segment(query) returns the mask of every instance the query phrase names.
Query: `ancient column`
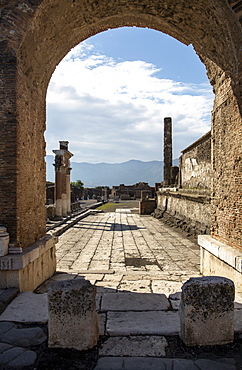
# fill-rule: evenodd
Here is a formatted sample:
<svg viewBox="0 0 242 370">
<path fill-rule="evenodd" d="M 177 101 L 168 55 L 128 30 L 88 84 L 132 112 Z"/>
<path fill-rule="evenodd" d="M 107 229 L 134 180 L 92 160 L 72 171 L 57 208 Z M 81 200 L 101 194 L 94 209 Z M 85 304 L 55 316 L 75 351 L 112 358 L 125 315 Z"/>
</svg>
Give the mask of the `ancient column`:
<svg viewBox="0 0 242 370">
<path fill-rule="evenodd" d="M 54 163 L 55 171 L 55 216 L 60 217 L 67 216 L 72 211 L 70 206 L 71 202 L 70 197 L 70 173 L 71 169 L 70 164 L 70 158 L 74 155 L 68 151 L 68 147 L 69 141 L 60 141 L 60 150 L 52 150 L 55 154 L 55 165 Z"/>
<path fill-rule="evenodd" d="M 66 172 L 66 208 L 67 214 L 70 214 L 71 212 L 71 196 L 70 179 L 70 173 L 71 169 L 69 168 Z"/>
<path fill-rule="evenodd" d="M 163 183 L 165 187 L 171 185 L 171 177 L 172 157 L 172 121 L 171 117 L 167 117 L 165 118 L 164 119 L 164 179 Z"/>
</svg>

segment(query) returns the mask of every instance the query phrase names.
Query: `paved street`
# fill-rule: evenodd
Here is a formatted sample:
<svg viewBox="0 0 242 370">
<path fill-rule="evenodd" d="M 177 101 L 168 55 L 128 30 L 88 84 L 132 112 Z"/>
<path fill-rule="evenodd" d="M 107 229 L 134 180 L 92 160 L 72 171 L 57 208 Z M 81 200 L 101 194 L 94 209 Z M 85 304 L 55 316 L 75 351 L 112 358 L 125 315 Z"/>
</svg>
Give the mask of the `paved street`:
<svg viewBox="0 0 242 370">
<path fill-rule="evenodd" d="M 90 216 L 80 221 L 73 227 L 59 237 L 59 242 L 57 246 L 57 270 L 65 272 L 82 274 L 99 286 L 115 289 L 147 293 L 164 293 L 163 281 L 177 282 L 177 287 L 192 276 L 199 276 L 199 247 L 173 229 L 156 219 L 149 216 L 141 216 L 128 210 L 119 209 L 115 213 L 101 213 Z"/>
<path fill-rule="evenodd" d="M 138 215 L 135 209 L 117 209 L 111 213 L 100 213 L 88 217 L 80 221 L 60 237 L 57 246 L 58 271 L 67 272 L 70 279 L 79 276 L 83 276 L 97 286 L 97 309 L 99 316 L 100 335 L 109 335 L 99 349 L 100 358 L 95 369 L 100 370 L 127 369 L 208 369 L 235 369 L 234 359 L 229 359 L 226 363 L 209 359 L 196 361 L 181 359 L 166 359 L 166 352 L 174 356 L 165 336 L 178 336 L 180 328 L 180 321 L 178 312 L 181 286 L 191 277 L 200 276 L 199 269 L 199 247 L 181 234 L 153 217 Z"/>
<path fill-rule="evenodd" d="M 111 212 L 91 214 L 77 222 L 60 236 L 57 246 L 57 273 L 34 292 L 21 292 L 0 316 L 0 365 L 6 365 L 6 369 L 14 367 L 29 369 L 63 370 L 67 368 L 91 370 L 144 370 L 148 369 L 193 370 L 229 370 L 242 369 L 242 346 L 239 335 L 242 331 L 242 299 L 238 296 L 235 305 L 235 322 L 236 342 L 225 346 L 219 346 L 215 349 L 189 348 L 184 346 L 179 337 L 180 321 L 178 313 L 181 287 L 189 278 L 199 276 L 199 247 L 173 228 L 150 216 L 139 216 L 136 208 L 122 208 L 120 204 L 115 212 Z M 47 348 L 47 328 L 48 323 L 47 290 L 51 281 L 81 278 L 87 279 L 97 287 L 96 306 L 99 319 L 100 340 L 96 348 L 83 352 L 67 350 L 60 351 Z M 64 224 L 57 228 L 67 229 Z"/>
</svg>

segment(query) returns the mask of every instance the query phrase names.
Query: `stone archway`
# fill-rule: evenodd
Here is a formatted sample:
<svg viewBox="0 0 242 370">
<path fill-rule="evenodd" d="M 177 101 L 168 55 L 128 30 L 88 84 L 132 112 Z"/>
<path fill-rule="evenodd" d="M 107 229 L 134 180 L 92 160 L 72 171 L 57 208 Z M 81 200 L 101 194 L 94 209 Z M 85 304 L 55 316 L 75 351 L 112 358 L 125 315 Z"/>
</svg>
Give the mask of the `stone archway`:
<svg viewBox="0 0 242 370">
<path fill-rule="evenodd" d="M 50 238 L 43 240 L 45 233 L 45 167 L 44 161 L 45 149 L 44 135 L 45 127 L 45 97 L 48 84 L 55 67 L 71 48 L 88 37 L 109 28 L 128 26 L 148 27 L 164 32 L 186 44 L 192 43 L 197 53 L 207 68 L 209 79 L 214 88 L 215 96 L 212 127 L 213 145 L 213 183 L 211 224 L 213 237 L 235 247 L 242 247 L 242 196 L 242 168 L 241 81 L 241 48 L 242 34 L 239 19 L 226 0 L 176 0 L 138 0 L 67 0 L 27 0 L 23 1 L 13 0 L 4 4 L 1 13 L 3 30 L 0 44 L 2 60 L 1 71 L 1 84 L 0 169 L 1 173 L 0 194 L 1 204 L 0 225 L 6 226 L 10 234 L 11 242 L 10 251 L 19 254 L 17 266 L 13 261 L 14 256 L 2 257 L 0 276 L 4 276 L 3 286 L 10 286 L 17 281 L 31 281 L 31 283 L 18 283 L 21 289 L 32 289 L 55 270 L 54 241 Z M 32 253 L 30 258 L 24 257 L 30 250 L 32 244 L 41 239 L 43 253 Z M 9 270 L 21 269 L 21 279 L 18 271 L 14 283 L 7 277 Z M 36 259 L 40 259 L 37 273 L 29 264 L 29 259 L 34 266 Z M 236 1 L 229 1 L 236 11 Z"/>
</svg>

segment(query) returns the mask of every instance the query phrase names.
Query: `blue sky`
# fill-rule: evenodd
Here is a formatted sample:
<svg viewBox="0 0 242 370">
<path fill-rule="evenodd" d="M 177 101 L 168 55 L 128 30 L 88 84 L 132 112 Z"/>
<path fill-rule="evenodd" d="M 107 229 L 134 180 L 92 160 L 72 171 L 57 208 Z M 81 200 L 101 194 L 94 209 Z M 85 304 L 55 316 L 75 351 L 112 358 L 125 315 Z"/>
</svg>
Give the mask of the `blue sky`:
<svg viewBox="0 0 242 370">
<path fill-rule="evenodd" d="M 69 150 L 74 154 L 73 161 L 95 163 L 105 162 L 118 163 L 133 159 L 146 161 L 155 160 L 163 160 L 163 117 L 171 116 L 173 120 L 173 157 L 178 158 L 182 150 L 210 130 L 211 112 L 214 98 L 211 86 L 208 81 L 205 68 L 191 46 L 184 45 L 169 36 L 155 30 L 125 27 L 100 33 L 86 40 L 72 49 L 57 67 L 50 82 L 47 94 L 47 128 L 46 132 L 47 154 L 52 154 L 52 149 L 58 149 L 59 140 L 69 140 Z"/>
</svg>

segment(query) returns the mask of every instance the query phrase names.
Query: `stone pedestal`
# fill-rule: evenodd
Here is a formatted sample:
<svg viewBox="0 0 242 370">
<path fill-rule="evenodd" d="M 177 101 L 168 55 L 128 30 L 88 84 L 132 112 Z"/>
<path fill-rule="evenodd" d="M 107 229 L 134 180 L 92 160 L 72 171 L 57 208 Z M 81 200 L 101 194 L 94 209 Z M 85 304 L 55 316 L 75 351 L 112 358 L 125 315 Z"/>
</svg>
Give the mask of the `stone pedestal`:
<svg viewBox="0 0 242 370">
<path fill-rule="evenodd" d="M 220 345 L 233 342 L 234 336 L 234 328 L 233 324 L 234 314 L 234 296 L 235 292 L 233 282 L 229 279 L 221 277 L 211 276 L 213 277 L 191 278 L 182 286 L 182 291 L 180 309 L 180 315 L 181 329 L 180 336 L 186 346 L 209 345 Z"/>
<path fill-rule="evenodd" d="M 9 235 L 7 231 L 6 227 L 1 226 L 0 229 L 0 257 L 5 255 L 8 254 L 9 240 Z"/>
<path fill-rule="evenodd" d="M 45 236 L 21 251 L 19 247 L 10 244 L 9 253 L 4 256 L 0 257 L 0 288 L 6 288 L 15 287 L 19 289 L 19 291 L 31 291 L 41 284 L 47 279 L 53 275 L 56 270 L 56 266 L 55 245 L 57 241 L 57 238 L 47 234 Z"/>
<path fill-rule="evenodd" d="M 91 348 L 96 345 L 99 337 L 98 317 L 96 311 L 96 287 L 92 285 L 89 281 L 82 279 L 77 279 L 75 280 L 61 281 L 51 284 L 48 293 L 49 327 L 49 347 L 70 348 L 74 348 L 78 350 L 85 350 Z"/>
</svg>

